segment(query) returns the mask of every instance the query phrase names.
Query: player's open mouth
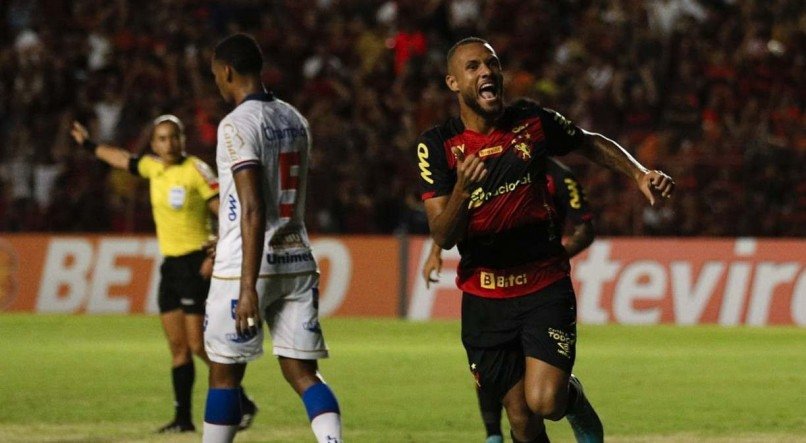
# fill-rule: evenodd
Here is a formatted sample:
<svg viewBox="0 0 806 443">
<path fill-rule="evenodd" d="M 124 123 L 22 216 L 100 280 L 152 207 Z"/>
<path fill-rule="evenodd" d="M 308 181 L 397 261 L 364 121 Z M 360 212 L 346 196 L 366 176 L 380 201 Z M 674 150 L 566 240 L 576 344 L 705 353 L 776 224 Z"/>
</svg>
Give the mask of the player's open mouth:
<svg viewBox="0 0 806 443">
<path fill-rule="evenodd" d="M 489 101 L 495 100 L 498 96 L 498 89 L 494 82 L 486 82 L 481 84 L 479 88 L 479 96 L 483 99 Z"/>
</svg>

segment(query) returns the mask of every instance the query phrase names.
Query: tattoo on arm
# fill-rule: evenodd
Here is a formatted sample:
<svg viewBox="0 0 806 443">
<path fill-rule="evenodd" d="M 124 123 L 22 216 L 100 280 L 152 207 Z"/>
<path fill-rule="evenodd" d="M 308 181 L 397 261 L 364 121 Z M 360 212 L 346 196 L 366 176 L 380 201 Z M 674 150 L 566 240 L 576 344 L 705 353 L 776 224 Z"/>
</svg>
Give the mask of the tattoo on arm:
<svg viewBox="0 0 806 443">
<path fill-rule="evenodd" d="M 642 165 L 622 147 L 618 143 L 599 134 L 586 132 L 586 138 L 581 153 L 594 162 L 611 170 L 618 171 L 634 179 L 647 172 L 646 168 Z"/>
</svg>

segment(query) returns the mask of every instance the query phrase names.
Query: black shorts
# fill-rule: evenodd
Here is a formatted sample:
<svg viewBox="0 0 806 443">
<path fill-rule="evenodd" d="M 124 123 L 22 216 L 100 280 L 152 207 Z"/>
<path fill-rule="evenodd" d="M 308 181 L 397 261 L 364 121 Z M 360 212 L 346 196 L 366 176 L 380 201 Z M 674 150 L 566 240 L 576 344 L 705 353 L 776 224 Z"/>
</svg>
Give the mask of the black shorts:
<svg viewBox="0 0 806 443">
<path fill-rule="evenodd" d="M 500 399 L 523 377 L 525 368 L 525 357 L 532 357 L 557 367 L 570 374 L 574 364 L 576 347 L 576 299 L 570 278 L 564 278 L 532 294 L 506 299 L 490 299 L 464 293 L 462 301 L 462 340 L 466 350 L 471 370 L 480 389 Z"/>
<path fill-rule="evenodd" d="M 205 311 L 205 305 L 211 281 L 202 277 L 199 272 L 202 263 L 207 255 L 202 250 L 185 255 L 165 258 L 160 268 L 161 278 L 159 286 L 158 303 L 160 313 L 181 309 L 186 313 L 203 315 Z"/>
</svg>

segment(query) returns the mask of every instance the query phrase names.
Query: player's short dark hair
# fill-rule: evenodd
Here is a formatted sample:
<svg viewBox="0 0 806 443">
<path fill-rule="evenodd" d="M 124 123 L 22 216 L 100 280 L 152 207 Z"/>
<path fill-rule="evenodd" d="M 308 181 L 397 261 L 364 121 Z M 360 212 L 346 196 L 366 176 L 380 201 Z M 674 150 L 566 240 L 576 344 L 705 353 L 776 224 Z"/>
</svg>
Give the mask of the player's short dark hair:
<svg viewBox="0 0 806 443">
<path fill-rule="evenodd" d="M 262 52 L 257 42 L 252 36 L 242 33 L 237 33 L 226 38 L 217 44 L 214 51 L 214 59 L 222 62 L 233 67 L 237 73 L 245 75 L 260 75 L 263 65 L 263 57 Z"/>
<path fill-rule="evenodd" d="M 455 52 L 459 47 L 467 44 L 476 43 L 485 44 L 489 45 L 489 42 L 479 37 L 472 36 L 468 37 L 462 39 L 457 42 L 449 49 L 447 53 L 446 62 L 449 63 L 453 56 Z"/>
</svg>

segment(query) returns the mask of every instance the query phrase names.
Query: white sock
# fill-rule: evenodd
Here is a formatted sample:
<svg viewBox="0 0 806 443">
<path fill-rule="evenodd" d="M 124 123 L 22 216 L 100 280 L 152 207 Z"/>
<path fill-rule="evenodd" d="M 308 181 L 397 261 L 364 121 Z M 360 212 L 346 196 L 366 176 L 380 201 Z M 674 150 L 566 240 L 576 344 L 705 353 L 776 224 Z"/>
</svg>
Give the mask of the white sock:
<svg viewBox="0 0 806 443">
<path fill-rule="evenodd" d="M 340 415 L 334 412 L 328 412 L 316 416 L 311 422 L 311 427 L 317 439 L 317 443 L 343 443 L 341 435 L 341 428 Z"/>
<path fill-rule="evenodd" d="M 232 442 L 237 431 L 239 425 L 221 425 L 204 422 L 203 427 L 203 436 L 202 443 L 228 443 Z"/>
</svg>

